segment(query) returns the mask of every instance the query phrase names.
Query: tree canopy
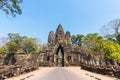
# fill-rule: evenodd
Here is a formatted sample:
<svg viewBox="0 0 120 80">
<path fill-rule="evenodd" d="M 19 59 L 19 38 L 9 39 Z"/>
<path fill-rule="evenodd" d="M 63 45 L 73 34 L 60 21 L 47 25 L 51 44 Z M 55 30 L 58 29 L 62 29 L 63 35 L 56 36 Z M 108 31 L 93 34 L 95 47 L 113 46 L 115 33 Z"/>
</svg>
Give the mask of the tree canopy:
<svg viewBox="0 0 120 80">
<path fill-rule="evenodd" d="M 92 55 L 101 54 L 105 55 L 105 59 L 108 60 L 112 60 L 113 59 L 119 63 L 120 63 L 120 46 L 119 41 L 114 41 L 116 40 L 110 39 L 105 40 L 107 39 L 105 39 L 97 33 L 91 33 L 93 34 L 88 34 L 81 37 L 80 38 L 80 44 L 82 45 L 78 45 L 86 52 L 84 53 L 87 53 Z M 78 38 L 78 34 L 73 36 L 72 37 L 73 42 L 75 43 L 72 44 L 76 44 L 77 43 L 73 41 L 77 40 L 76 39 L 77 36 Z M 119 34 L 118 36 L 118 40 L 119 40 Z"/>
<path fill-rule="evenodd" d="M 85 36 L 81 34 L 76 34 L 78 35 L 73 35 L 71 36 L 72 40 L 72 44 L 79 44 L 77 45 L 82 46 L 82 38 Z"/>
<path fill-rule="evenodd" d="M 39 43 L 38 43 L 36 38 L 26 37 L 28 36 L 22 36 L 18 34 L 20 33 L 9 33 L 8 36 L 9 41 L 7 42 L 6 43 L 3 47 L 0 48 L 0 53 L 4 53 L 8 51 L 12 52 L 23 53 L 39 53 L 41 51 L 41 47 L 40 47 Z"/>
<path fill-rule="evenodd" d="M 18 15 L 22 14 L 22 9 L 21 11 L 20 3 L 24 2 L 22 1 L 24 0 L 0 0 L 0 9 L 6 13 L 6 14 L 11 15 L 14 17 L 17 15 L 15 14 L 20 14 Z"/>
<path fill-rule="evenodd" d="M 114 59 L 115 60 L 119 63 L 120 63 L 120 45 L 116 42 L 110 40 L 106 40 L 108 41 L 105 41 L 103 48 L 105 53 L 105 58 L 108 60 Z"/>
</svg>

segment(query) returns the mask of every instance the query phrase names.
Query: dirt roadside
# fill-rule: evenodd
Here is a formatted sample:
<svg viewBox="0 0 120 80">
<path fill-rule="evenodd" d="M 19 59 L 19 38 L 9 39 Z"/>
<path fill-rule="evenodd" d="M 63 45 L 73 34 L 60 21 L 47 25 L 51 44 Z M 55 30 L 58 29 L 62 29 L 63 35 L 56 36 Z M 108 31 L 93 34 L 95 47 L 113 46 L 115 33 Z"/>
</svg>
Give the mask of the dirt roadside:
<svg viewBox="0 0 120 80">
<path fill-rule="evenodd" d="M 82 72 L 82 74 L 93 78 L 93 80 L 95 79 L 98 80 L 120 80 L 114 77 L 112 77 L 105 75 L 98 74 L 84 70 L 80 69 L 80 67 L 65 67 L 66 69 L 71 70 L 79 74 L 81 74 Z M 15 77 L 7 79 L 4 80 L 28 80 L 26 79 L 33 76 L 39 72 L 41 72 L 48 69 L 52 68 L 54 67 L 40 67 L 39 70 L 38 70 L 28 73 Z"/>
<path fill-rule="evenodd" d="M 37 72 L 42 72 L 44 70 L 48 69 L 50 67 L 39 67 L 39 69 L 31 72 L 29 73 L 24 74 L 14 77 L 6 79 L 4 80 L 25 80 L 26 78 L 34 76 L 34 74 L 39 73 Z"/>
<path fill-rule="evenodd" d="M 84 75 L 86 75 L 93 78 L 97 80 L 120 80 L 120 79 L 118 79 L 115 77 L 111 77 L 111 76 L 99 74 L 91 72 L 84 70 L 79 67 L 65 67 L 69 70 L 71 70 L 77 72 L 78 74 L 81 73 Z"/>
</svg>

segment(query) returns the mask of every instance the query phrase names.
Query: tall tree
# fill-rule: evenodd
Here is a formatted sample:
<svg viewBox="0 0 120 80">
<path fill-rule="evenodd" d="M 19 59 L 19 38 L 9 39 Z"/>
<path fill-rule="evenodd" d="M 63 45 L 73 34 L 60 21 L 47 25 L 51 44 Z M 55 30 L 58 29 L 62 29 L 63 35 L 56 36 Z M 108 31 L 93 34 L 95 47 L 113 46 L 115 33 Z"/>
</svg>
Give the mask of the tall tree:
<svg viewBox="0 0 120 80">
<path fill-rule="evenodd" d="M 19 34 L 20 33 L 10 33 L 9 32 L 8 37 L 11 42 L 16 42 L 14 43 L 19 44 L 21 37 Z"/>
<path fill-rule="evenodd" d="M 36 39 L 34 38 L 24 38 L 21 44 L 23 44 L 21 46 L 26 53 L 35 52 L 37 48 Z"/>
<path fill-rule="evenodd" d="M 108 23 L 108 24 L 103 26 L 101 30 L 102 30 L 103 33 L 109 34 L 113 33 L 111 34 L 118 34 L 120 25 L 120 19 L 116 19 L 111 21 Z"/>
<path fill-rule="evenodd" d="M 37 41 L 37 39 L 35 38 L 30 38 L 26 36 L 20 36 L 19 33 L 9 33 L 8 35 L 9 39 L 9 43 L 10 42 L 13 44 L 13 42 L 18 45 L 17 50 L 19 52 L 24 52 L 28 53 L 32 52 L 36 52 L 38 48 Z M 14 46 L 15 45 L 13 45 L 13 46 Z M 11 45 L 11 47 L 12 47 L 12 46 Z"/>
<path fill-rule="evenodd" d="M 101 32 L 105 37 L 106 38 L 112 40 L 113 40 L 117 37 L 116 36 L 119 32 L 120 23 L 120 19 L 116 19 L 111 21 L 106 25 L 105 25 L 101 28 Z"/>
<path fill-rule="evenodd" d="M 18 47 L 19 45 L 14 42 L 8 42 L 7 44 L 6 42 L 6 47 L 9 52 L 17 52 Z"/>
<path fill-rule="evenodd" d="M 76 44 L 80 46 L 82 46 L 82 38 L 85 36 L 81 34 L 76 34 L 78 35 L 73 35 L 71 36 L 72 40 L 72 44 Z"/>
<path fill-rule="evenodd" d="M 13 16 L 14 17 L 17 15 L 15 14 L 20 14 L 18 15 L 22 14 L 22 9 L 21 11 L 20 3 L 24 2 L 22 1 L 24 0 L 0 0 L 0 9 L 5 12 L 5 13 Z"/>
<path fill-rule="evenodd" d="M 106 40 L 108 41 L 105 41 L 105 43 L 103 47 L 105 54 L 105 58 L 106 60 L 110 60 L 113 59 L 119 63 L 120 63 L 120 45 L 116 42 L 110 40 Z"/>
<path fill-rule="evenodd" d="M 103 41 L 104 43 L 103 37 L 98 35 L 98 33 L 93 33 L 95 34 L 88 34 L 85 36 L 84 37 L 82 40 L 83 44 L 82 49 L 83 47 L 85 51 L 90 54 L 98 54 L 103 53 L 102 46 L 103 48 Z"/>
</svg>

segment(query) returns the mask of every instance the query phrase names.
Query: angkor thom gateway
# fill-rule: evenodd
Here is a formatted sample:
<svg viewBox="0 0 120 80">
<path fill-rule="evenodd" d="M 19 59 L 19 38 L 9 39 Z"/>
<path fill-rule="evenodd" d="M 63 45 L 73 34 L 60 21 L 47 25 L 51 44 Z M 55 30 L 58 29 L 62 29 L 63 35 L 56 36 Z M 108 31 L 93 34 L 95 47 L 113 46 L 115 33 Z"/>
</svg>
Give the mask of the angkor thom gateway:
<svg viewBox="0 0 120 80">
<path fill-rule="evenodd" d="M 64 29 L 63 29 L 61 24 L 59 24 L 57 29 L 56 30 L 55 35 L 53 31 L 50 31 L 48 37 L 48 41 L 47 48 L 45 48 L 44 52 L 46 53 L 40 55 L 43 56 L 44 56 L 42 60 L 43 61 L 48 61 L 48 64 L 51 66 L 66 66 L 75 65 L 79 65 L 80 61 L 80 49 L 79 47 L 75 45 L 76 46 L 72 45 L 72 43 L 71 36 L 69 31 L 68 30 L 65 34 L 64 31 Z"/>
<path fill-rule="evenodd" d="M 64 31 L 61 25 L 59 25 L 57 29 L 55 35 L 53 31 L 50 32 L 48 38 L 48 42 L 47 46 L 44 47 L 42 53 L 38 54 L 15 54 L 15 57 L 14 54 L 15 53 L 11 53 L 7 54 L 5 58 L 0 57 L 0 62 L 2 62 L 3 64 L 0 63 L 0 80 L 4 80 L 5 78 L 9 78 L 15 76 L 17 76 L 21 74 L 27 73 L 34 70 L 39 69 L 39 66 L 63 66 L 79 66 L 83 69 L 93 72 L 102 74 L 106 75 L 117 76 L 115 77 L 120 77 L 120 67 L 116 62 L 115 60 L 109 61 L 105 61 L 104 56 L 104 54 L 96 54 L 92 55 L 85 52 L 82 48 L 77 45 L 73 45 L 72 42 L 70 34 L 70 33 L 68 30 L 64 35 Z M 13 65 L 10 65 L 11 64 Z M 4 65 L 6 66 L 3 66 Z"/>
</svg>

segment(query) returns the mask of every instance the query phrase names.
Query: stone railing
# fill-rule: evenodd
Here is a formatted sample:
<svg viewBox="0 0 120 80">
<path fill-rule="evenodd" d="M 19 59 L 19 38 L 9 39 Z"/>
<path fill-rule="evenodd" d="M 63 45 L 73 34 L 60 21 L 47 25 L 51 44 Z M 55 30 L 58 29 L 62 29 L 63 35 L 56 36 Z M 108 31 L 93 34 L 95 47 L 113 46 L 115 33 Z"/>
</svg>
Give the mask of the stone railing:
<svg viewBox="0 0 120 80">
<path fill-rule="evenodd" d="M 97 66 L 93 65 L 95 66 L 91 65 L 93 66 L 85 65 L 86 64 L 83 65 L 82 63 L 81 68 L 82 69 L 87 70 L 93 72 L 101 74 L 106 75 L 114 76 L 120 78 L 120 65 L 119 68 L 115 68 L 113 65 L 109 66 L 110 65 L 105 66 L 107 65 L 101 66 Z"/>
<path fill-rule="evenodd" d="M 40 57 L 36 54 L 37 55 L 31 54 L 17 54 L 19 55 L 15 55 L 17 61 L 16 62 L 14 65 L 9 64 L 7 65 L 0 65 L 0 80 L 4 80 L 4 79 L 16 76 L 30 72 L 39 68 L 39 62 L 38 57 Z"/>
</svg>

